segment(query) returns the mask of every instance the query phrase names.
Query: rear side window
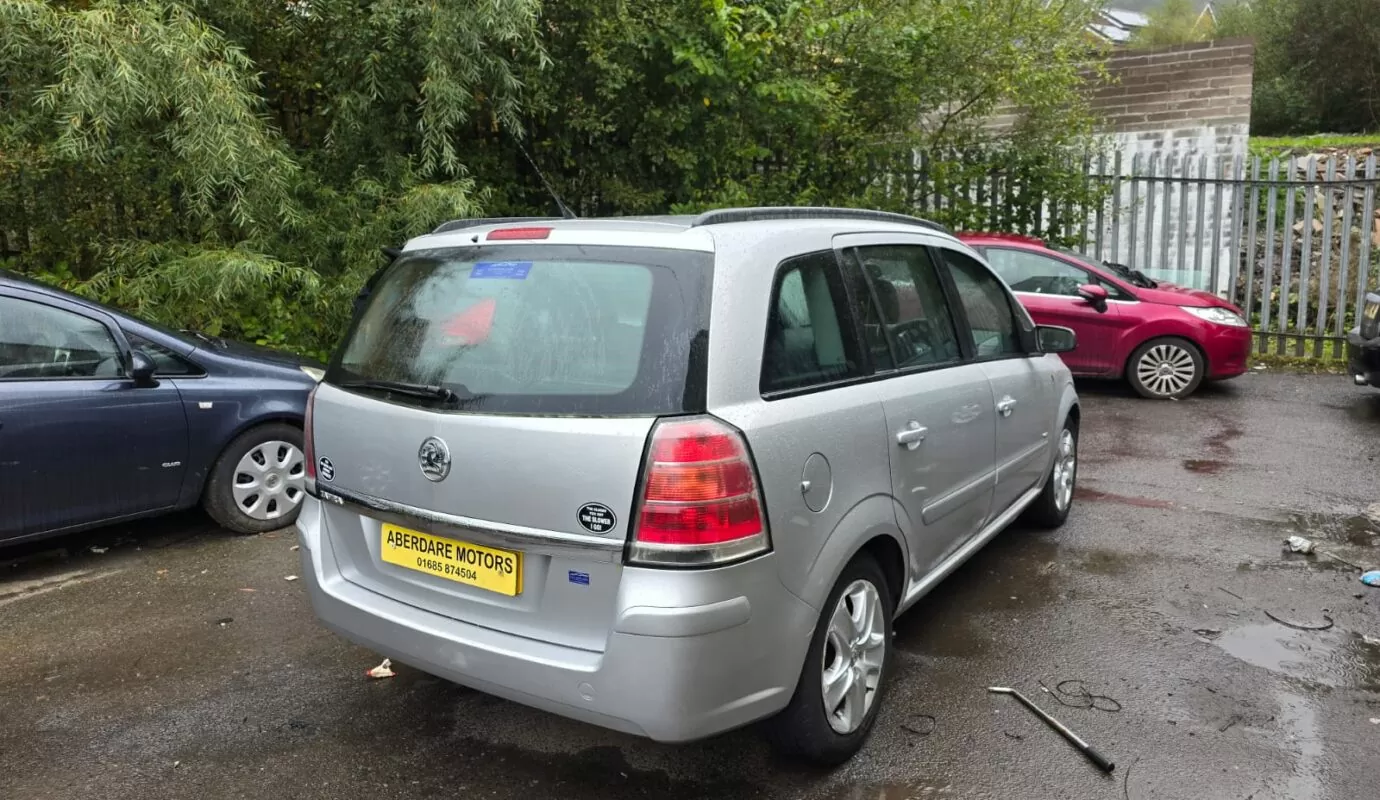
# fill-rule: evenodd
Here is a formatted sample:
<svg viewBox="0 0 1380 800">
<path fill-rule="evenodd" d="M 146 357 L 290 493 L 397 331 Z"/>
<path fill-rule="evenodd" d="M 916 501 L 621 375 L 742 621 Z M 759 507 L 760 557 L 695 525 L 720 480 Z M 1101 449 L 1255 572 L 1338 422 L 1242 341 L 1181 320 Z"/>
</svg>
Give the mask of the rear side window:
<svg viewBox="0 0 1380 800">
<path fill-rule="evenodd" d="M 940 248 L 942 256 L 951 275 L 969 324 L 975 354 L 980 359 L 998 358 L 1023 353 L 1017 326 L 1024 325 L 1025 317 L 1014 310 L 1011 298 L 999 279 L 979 262 L 964 254 L 947 248 Z"/>
<path fill-rule="evenodd" d="M 846 295 L 833 251 L 828 251 L 789 259 L 779 267 L 769 309 L 760 387 L 763 394 L 799 389 L 831 383 L 861 374 L 860 362 L 846 313 Z"/>
<path fill-rule="evenodd" d="M 499 413 L 541 413 L 595 415 L 651 415 L 703 410 L 704 368 L 712 256 L 706 253 L 638 248 L 528 245 L 423 251 L 404 255 L 379 279 L 325 380 L 368 392 L 377 390 L 393 401 L 426 404 L 425 400 L 365 385 L 371 380 L 447 388 L 456 394 L 459 410 Z"/>
</svg>

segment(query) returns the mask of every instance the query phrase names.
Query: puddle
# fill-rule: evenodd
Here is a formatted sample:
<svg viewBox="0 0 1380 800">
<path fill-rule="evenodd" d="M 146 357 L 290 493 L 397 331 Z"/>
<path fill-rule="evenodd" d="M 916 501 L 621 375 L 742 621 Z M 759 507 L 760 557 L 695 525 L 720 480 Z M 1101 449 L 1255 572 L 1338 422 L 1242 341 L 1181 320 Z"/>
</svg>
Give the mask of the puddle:
<svg viewBox="0 0 1380 800">
<path fill-rule="evenodd" d="M 970 623 L 971 617 L 946 615 L 934 618 L 928 624 L 903 626 L 899 623 L 895 641 L 898 648 L 932 657 L 969 659 L 978 658 L 988 653 L 993 643 L 989 633 Z"/>
<path fill-rule="evenodd" d="M 1078 565 L 1081 570 L 1088 573 L 1107 576 L 1117 576 L 1126 574 L 1131 571 L 1137 559 L 1134 555 L 1113 550 L 1097 548 L 1088 551 Z"/>
<path fill-rule="evenodd" d="M 1284 552 L 1278 560 L 1262 561 L 1248 561 L 1240 562 L 1235 569 L 1239 572 L 1262 572 L 1307 569 L 1315 568 L 1325 570 L 1352 573 L 1357 572 L 1355 568 L 1337 560 L 1323 556 L 1313 556 Z"/>
<path fill-rule="evenodd" d="M 848 787 L 831 796 L 831 800 L 928 800 L 932 798 L 954 796 L 954 790 L 951 784 L 896 783 L 898 784 L 879 784 L 854 786 Z"/>
<path fill-rule="evenodd" d="M 1380 521 L 1365 514 L 1348 515 L 1321 513 L 1295 513 L 1288 516 L 1288 526 L 1308 538 L 1323 538 L 1356 546 L 1371 547 L 1380 546 Z"/>
<path fill-rule="evenodd" d="M 1220 460 L 1210 459 L 1187 459 L 1182 462 L 1183 468 L 1188 471 L 1196 473 L 1216 475 L 1228 466 L 1226 462 Z"/>
<path fill-rule="evenodd" d="M 1335 630 L 1319 631 L 1299 631 L 1274 623 L 1238 627 L 1228 631 L 1213 642 L 1235 658 L 1277 674 L 1320 685 L 1339 688 L 1357 688 L 1369 691 L 1380 691 L 1380 645 L 1369 644 L 1358 634 Z"/>
<path fill-rule="evenodd" d="M 1080 486 L 1075 489 L 1075 498 L 1093 502 L 1110 502 L 1143 508 L 1172 509 L 1175 505 L 1169 501 L 1141 497 L 1120 495 L 1096 490 Z"/>
<path fill-rule="evenodd" d="M 1278 715 L 1281 727 L 1297 749 L 1285 796 L 1299 800 L 1309 800 L 1322 796 L 1322 782 L 1320 777 L 1323 752 L 1323 738 L 1320 734 L 1316 711 L 1308 699 L 1292 693 L 1279 692 L 1275 694 L 1279 705 Z"/>
<path fill-rule="evenodd" d="M 993 644 L 992 634 L 977 621 L 980 612 L 999 610 L 1006 616 L 1033 611 L 1061 599 L 1059 546 L 1052 539 L 1018 528 L 1009 535 L 997 537 L 898 619 L 895 625 L 896 643 L 901 650 L 940 657 L 980 658 L 988 654 Z"/>
</svg>

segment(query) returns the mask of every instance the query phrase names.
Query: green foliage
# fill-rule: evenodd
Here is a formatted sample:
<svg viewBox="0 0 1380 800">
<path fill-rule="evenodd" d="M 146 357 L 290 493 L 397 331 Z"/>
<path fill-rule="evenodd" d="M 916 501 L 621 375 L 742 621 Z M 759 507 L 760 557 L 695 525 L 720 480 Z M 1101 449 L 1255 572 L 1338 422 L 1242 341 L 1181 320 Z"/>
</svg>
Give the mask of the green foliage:
<svg viewBox="0 0 1380 800">
<path fill-rule="evenodd" d="M 1371 134 L 1321 134 L 1271 137 L 1263 136 L 1252 136 L 1249 141 L 1250 154 L 1265 157 L 1282 156 L 1294 153 L 1309 153 L 1327 149 L 1335 149 L 1380 148 L 1380 132 Z"/>
<path fill-rule="evenodd" d="M 1147 11 L 1149 24 L 1135 32 L 1131 43 L 1138 47 L 1151 47 L 1175 45 L 1210 40 L 1216 35 L 1212 17 L 1206 13 L 1198 11 L 1190 0 L 1165 0 L 1162 4 Z"/>
<path fill-rule="evenodd" d="M 323 354 L 345 326 L 356 287 L 381 263 L 379 247 L 398 244 L 451 217 L 552 212 L 554 205 L 518 146 L 522 141 L 562 195 L 583 215 L 688 211 L 726 204 L 835 204 L 915 211 L 922 177 L 935 195 L 953 195 L 933 216 L 962 227 L 1004 226 L 1054 236 L 1096 198 L 1068 153 L 1085 145 L 1092 125 L 1078 89 L 1089 53 L 1081 32 L 1096 4 L 1088 0 L 687 0 L 675 3 L 650 0 L 374 0 L 0 0 L 0 260 L 162 322 Z M 995 218 L 958 189 L 974 181 L 1001 185 L 1006 202 Z M 1000 109 L 1022 120 L 1010 138 L 985 134 L 981 122 Z M 921 176 L 911 153 L 965 153 L 931 160 Z"/>
<path fill-rule="evenodd" d="M 1222 11 L 1220 29 L 1223 36 L 1249 36 L 1256 40 L 1256 58 L 1252 112 L 1253 131 L 1270 135 L 1325 132 L 1344 133 L 1380 131 L 1380 0 L 1329 0 L 1315 3 L 1304 0 L 1240 0 Z"/>
</svg>

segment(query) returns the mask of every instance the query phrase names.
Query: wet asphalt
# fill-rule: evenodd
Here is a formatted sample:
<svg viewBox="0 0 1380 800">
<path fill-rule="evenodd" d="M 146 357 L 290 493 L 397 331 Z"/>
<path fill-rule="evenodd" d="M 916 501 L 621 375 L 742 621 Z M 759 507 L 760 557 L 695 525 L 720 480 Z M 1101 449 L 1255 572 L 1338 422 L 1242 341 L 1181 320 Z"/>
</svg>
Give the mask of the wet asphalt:
<svg viewBox="0 0 1380 800">
<path fill-rule="evenodd" d="M 1245 800 L 1376 797 L 1380 780 L 1380 590 L 1361 585 L 1356 570 L 1326 556 L 1287 555 L 1281 539 L 1296 532 L 1348 562 L 1380 567 L 1380 521 L 1366 515 L 1380 499 L 1380 394 L 1339 377 L 1253 374 L 1176 403 L 1142 402 L 1117 385 L 1082 385 L 1085 411 L 1078 501 L 1067 525 L 1054 533 L 1009 529 L 896 624 L 897 666 L 872 741 L 852 763 L 828 773 L 776 760 L 750 728 L 689 746 L 665 746 L 585 726 L 454 686 L 400 665 L 396 678 L 371 682 L 363 673 L 380 659 L 316 626 L 300 583 L 284 579 L 300 571 L 290 532 L 241 539 L 221 532 L 200 514 L 187 514 L 0 553 L 0 798 L 544 798 L 796 798 L 894 800 L 905 798 L 1188 798 Z M 1018 687 L 1119 764 L 1111 777 L 1101 774 L 1009 697 L 988 695 L 988 684 Z"/>
</svg>

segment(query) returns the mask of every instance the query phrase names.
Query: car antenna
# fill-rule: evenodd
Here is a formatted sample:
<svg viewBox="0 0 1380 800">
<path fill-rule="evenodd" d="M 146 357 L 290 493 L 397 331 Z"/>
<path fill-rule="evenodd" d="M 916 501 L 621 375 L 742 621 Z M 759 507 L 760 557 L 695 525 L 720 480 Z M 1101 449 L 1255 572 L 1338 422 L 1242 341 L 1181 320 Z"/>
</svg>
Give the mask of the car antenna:
<svg viewBox="0 0 1380 800">
<path fill-rule="evenodd" d="M 514 140 L 521 153 L 537 175 L 545 189 L 554 201 L 563 219 L 576 219 L 577 215 L 566 205 L 537 165 L 535 161 L 519 139 L 514 135 Z"/>
</svg>

